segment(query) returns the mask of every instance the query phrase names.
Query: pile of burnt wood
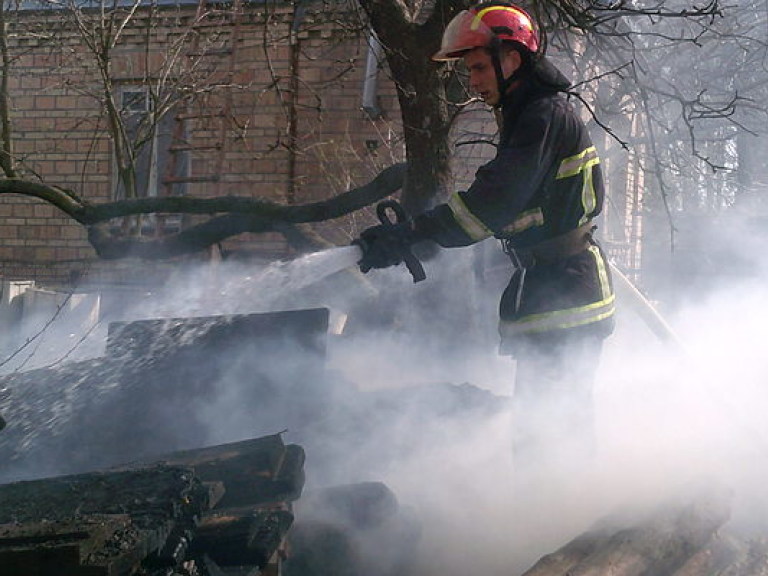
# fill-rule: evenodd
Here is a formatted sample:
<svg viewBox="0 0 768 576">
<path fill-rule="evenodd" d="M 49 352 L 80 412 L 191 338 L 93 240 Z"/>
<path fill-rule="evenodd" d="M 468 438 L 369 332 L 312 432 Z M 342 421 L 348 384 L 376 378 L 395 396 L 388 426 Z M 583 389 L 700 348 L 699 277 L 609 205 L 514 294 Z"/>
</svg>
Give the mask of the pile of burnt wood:
<svg viewBox="0 0 768 576">
<path fill-rule="evenodd" d="M 327 314 L 325 309 L 259 315 L 163 320 L 111 325 L 106 356 L 53 367 L 9 374 L 0 378 L 0 412 L 9 419 L 0 441 L 0 545 L 0 573 L 4 576 L 68 576 L 142 574 L 218 575 L 231 568 L 237 574 L 276 573 L 286 534 L 293 520 L 291 503 L 300 495 L 304 481 L 304 449 L 297 445 L 284 445 L 281 434 L 205 448 L 214 423 L 205 420 L 201 408 L 213 403 L 227 386 L 240 385 L 239 403 L 244 413 L 260 418 L 261 428 L 284 429 L 266 420 L 278 390 L 290 388 L 306 381 L 305 373 L 323 360 Z M 289 344 L 302 373 L 269 371 L 268 356 L 276 346 L 286 349 Z M 127 467 L 122 462 L 141 460 Z"/>
<path fill-rule="evenodd" d="M 314 458 L 332 466 L 351 453 L 369 425 L 410 415 L 414 426 L 377 446 L 377 457 L 385 461 L 428 425 L 442 426 L 451 417 L 494 404 L 468 386 L 421 387 L 367 399 L 364 410 L 329 419 L 331 401 L 324 368 L 328 310 L 306 310 L 257 315 L 141 321 L 111 326 L 105 357 L 0 377 L 0 411 L 8 422 L 0 437 L 0 494 L 0 576 L 250 576 L 258 574 L 293 576 L 402 576 L 421 573 L 413 568 L 421 525 L 383 484 L 374 482 L 332 488 L 304 496 L 304 448 L 284 442 L 281 434 L 203 448 L 212 434 L 235 421 L 269 430 L 305 430 L 300 442 Z M 530 567 L 523 576 L 745 576 L 768 575 L 768 529 L 749 536 L 731 529 L 732 496 L 719 488 L 690 494 L 631 513 L 607 518 Z M 353 431 L 340 446 L 324 451 L 323 425 L 332 420 L 333 427 Z M 301 428 L 302 422 L 319 422 L 318 426 Z M 485 526 L 470 526 L 482 534 Z"/>
<path fill-rule="evenodd" d="M 298 524 L 294 526 L 294 506 L 304 487 L 304 446 L 283 443 L 283 433 L 225 444 L 217 443 L 242 438 L 244 430 L 294 430 L 321 414 L 331 396 L 323 389 L 328 310 L 315 309 L 258 314 L 111 323 L 105 356 L 0 376 L 0 411 L 8 421 L 0 436 L 0 576 L 90 576 L 94 575 L 201 576 L 272 574 L 399 574 L 402 555 L 367 549 L 367 542 L 391 542 L 401 548 L 415 545 L 417 529 L 411 517 L 405 517 L 390 489 L 377 482 L 333 487 L 308 496 Z M 389 557 L 375 562 L 378 573 L 366 567 L 368 558 L 379 554 Z"/>
<path fill-rule="evenodd" d="M 129 574 L 161 575 L 278 574 L 285 549 L 286 535 L 293 522 L 292 504 L 300 495 L 304 482 L 304 451 L 299 445 L 285 445 L 279 434 L 252 440 L 169 454 L 156 462 L 82 474 L 11 483 L 0 486 L 0 572 L 5 576 L 107 576 Z"/>
</svg>

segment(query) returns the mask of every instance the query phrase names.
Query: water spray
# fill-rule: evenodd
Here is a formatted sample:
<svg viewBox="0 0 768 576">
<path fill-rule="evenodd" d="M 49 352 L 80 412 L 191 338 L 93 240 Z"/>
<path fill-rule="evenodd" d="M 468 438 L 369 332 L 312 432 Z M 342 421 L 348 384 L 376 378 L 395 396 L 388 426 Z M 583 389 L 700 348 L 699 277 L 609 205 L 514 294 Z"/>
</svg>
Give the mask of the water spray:
<svg viewBox="0 0 768 576">
<path fill-rule="evenodd" d="M 228 286 L 222 294 L 237 293 L 239 301 L 252 292 L 281 294 L 289 290 L 296 291 L 343 270 L 356 266 L 369 248 L 363 239 L 357 239 L 351 245 L 331 248 L 308 254 L 292 260 L 272 263 L 257 275 L 249 276 L 235 286 Z M 396 200 L 386 200 L 376 205 L 377 216 L 382 226 L 394 226 L 407 222 L 407 216 L 401 205 Z M 426 279 L 423 266 L 407 245 L 400 248 L 402 259 L 412 276 L 415 283 Z M 394 215 L 394 219 L 390 219 L 390 211 Z"/>
</svg>

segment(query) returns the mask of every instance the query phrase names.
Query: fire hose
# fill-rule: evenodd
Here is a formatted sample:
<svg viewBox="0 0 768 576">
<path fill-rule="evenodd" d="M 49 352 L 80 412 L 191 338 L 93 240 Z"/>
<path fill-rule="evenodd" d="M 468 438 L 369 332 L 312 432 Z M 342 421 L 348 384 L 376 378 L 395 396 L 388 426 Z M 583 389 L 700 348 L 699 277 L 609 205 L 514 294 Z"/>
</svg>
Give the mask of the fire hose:
<svg viewBox="0 0 768 576">
<path fill-rule="evenodd" d="M 614 263 L 610 263 L 613 278 L 616 289 L 621 291 L 629 308 L 636 312 L 646 325 L 662 342 L 674 344 L 681 349 L 685 349 L 682 342 L 674 331 L 664 319 L 655 307 L 626 276 Z"/>
</svg>

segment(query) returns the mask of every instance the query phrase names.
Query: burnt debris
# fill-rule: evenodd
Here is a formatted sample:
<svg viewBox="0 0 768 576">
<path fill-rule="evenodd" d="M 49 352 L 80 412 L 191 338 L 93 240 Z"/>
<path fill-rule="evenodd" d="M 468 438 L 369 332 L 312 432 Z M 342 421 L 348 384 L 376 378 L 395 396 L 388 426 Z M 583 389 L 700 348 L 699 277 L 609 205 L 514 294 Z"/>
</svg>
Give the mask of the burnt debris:
<svg viewBox="0 0 768 576">
<path fill-rule="evenodd" d="M 222 567 L 240 566 L 244 573 L 277 574 L 285 552 L 285 538 L 293 522 L 292 502 L 299 498 L 303 487 L 303 451 L 298 445 L 284 445 L 279 435 L 166 455 L 153 464 L 0 485 L 0 565 L 4 576 L 56 575 L 61 576 L 112 576 L 135 574 L 158 576 L 219 574 Z"/>
<path fill-rule="evenodd" d="M 0 411 L 9 423 L 0 436 L 0 482 L 75 473 L 115 466 L 121 463 L 168 452 L 222 443 L 296 427 L 301 418 L 299 401 L 323 383 L 329 311 L 325 308 L 256 314 L 116 322 L 110 325 L 105 356 L 57 366 L 13 373 L 0 377 Z"/>
</svg>

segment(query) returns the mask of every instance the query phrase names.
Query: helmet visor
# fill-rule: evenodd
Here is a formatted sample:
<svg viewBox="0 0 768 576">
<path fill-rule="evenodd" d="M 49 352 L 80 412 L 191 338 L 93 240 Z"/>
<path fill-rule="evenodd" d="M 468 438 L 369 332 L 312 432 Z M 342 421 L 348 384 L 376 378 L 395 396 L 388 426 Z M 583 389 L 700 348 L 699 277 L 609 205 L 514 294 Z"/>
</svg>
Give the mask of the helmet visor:
<svg viewBox="0 0 768 576">
<path fill-rule="evenodd" d="M 431 57 L 433 61 L 448 61 L 460 58 L 468 51 L 480 47 L 486 47 L 490 45 L 494 34 L 476 13 L 464 9 L 451 20 L 444 33 L 442 39 L 441 49 Z"/>
</svg>

